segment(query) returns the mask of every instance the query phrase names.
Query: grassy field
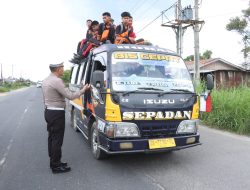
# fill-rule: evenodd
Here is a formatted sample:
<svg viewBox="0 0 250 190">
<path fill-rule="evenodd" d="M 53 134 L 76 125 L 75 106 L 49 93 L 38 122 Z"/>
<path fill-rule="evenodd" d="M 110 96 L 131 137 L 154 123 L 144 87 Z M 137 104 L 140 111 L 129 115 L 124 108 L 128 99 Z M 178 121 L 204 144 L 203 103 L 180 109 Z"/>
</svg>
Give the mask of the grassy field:
<svg viewBox="0 0 250 190">
<path fill-rule="evenodd" d="M 22 82 L 17 82 L 13 83 L 5 83 L 0 86 L 0 93 L 9 92 L 9 91 L 25 87 L 29 86 L 29 84 Z"/>
<path fill-rule="evenodd" d="M 202 122 L 213 127 L 221 129 L 235 132 L 239 134 L 243 134 L 250 135 L 250 88 L 246 87 L 242 87 L 238 88 L 230 89 L 214 90 L 212 93 L 212 99 L 213 105 L 211 113 L 202 113 Z"/>
</svg>

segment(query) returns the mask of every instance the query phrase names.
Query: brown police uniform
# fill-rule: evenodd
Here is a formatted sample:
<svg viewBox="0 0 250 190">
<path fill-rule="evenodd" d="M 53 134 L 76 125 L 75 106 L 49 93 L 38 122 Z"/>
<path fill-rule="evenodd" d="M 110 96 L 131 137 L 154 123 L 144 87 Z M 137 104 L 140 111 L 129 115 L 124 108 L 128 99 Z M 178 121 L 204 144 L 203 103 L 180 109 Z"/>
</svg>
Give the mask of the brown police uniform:
<svg viewBox="0 0 250 190">
<path fill-rule="evenodd" d="M 72 100 L 76 98 L 81 96 L 84 92 L 83 88 L 79 91 L 73 93 L 67 88 L 65 86 L 61 78 L 57 77 L 55 74 L 51 73 L 43 82 L 42 87 L 45 109 L 44 115 L 47 123 L 48 139 L 48 152 L 50 159 L 50 165 L 52 169 L 56 167 L 60 166 L 62 153 L 61 154 L 61 149 L 63 142 L 65 127 L 65 109 L 66 105 L 65 98 Z M 58 64 L 56 65 L 50 65 L 50 67 L 59 67 L 64 65 Z"/>
</svg>

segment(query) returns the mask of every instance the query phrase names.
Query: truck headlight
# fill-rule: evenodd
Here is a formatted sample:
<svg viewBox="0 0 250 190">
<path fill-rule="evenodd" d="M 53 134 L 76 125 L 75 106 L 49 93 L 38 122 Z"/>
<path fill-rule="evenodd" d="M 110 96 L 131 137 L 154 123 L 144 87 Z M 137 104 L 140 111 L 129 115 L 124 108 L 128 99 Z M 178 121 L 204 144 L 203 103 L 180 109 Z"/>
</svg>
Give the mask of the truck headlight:
<svg viewBox="0 0 250 190">
<path fill-rule="evenodd" d="M 140 137 L 139 131 L 137 125 L 133 123 L 125 122 L 112 122 L 107 125 L 105 129 L 105 134 L 109 137 Z"/>
<path fill-rule="evenodd" d="M 193 133 L 197 133 L 197 126 L 199 122 L 199 120 L 186 120 L 182 121 L 179 125 L 177 129 L 177 132 L 175 133 L 180 134 Z"/>
</svg>

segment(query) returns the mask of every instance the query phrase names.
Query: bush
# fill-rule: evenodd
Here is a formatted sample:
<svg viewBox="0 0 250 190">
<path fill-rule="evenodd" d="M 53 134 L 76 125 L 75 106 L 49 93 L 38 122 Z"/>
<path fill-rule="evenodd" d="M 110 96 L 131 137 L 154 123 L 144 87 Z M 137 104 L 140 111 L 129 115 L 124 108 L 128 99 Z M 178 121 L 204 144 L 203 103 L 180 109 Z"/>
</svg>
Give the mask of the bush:
<svg viewBox="0 0 250 190">
<path fill-rule="evenodd" d="M 7 92 L 9 91 L 8 88 L 0 86 L 0 93 Z"/>
<path fill-rule="evenodd" d="M 206 124 L 213 126 L 217 128 L 223 129 L 235 132 L 239 134 L 250 134 L 250 89 L 247 87 L 242 87 L 238 88 L 230 89 L 214 90 L 212 93 L 212 113 L 202 113 L 202 121 Z"/>
<path fill-rule="evenodd" d="M 67 87 L 70 82 L 70 77 L 71 71 L 69 70 L 65 70 L 63 76 L 61 77 L 64 82 Z"/>
<path fill-rule="evenodd" d="M 1 87 L 0 85 L 0 92 L 7 92 L 11 90 L 15 90 L 23 87 L 29 86 L 29 84 L 24 82 L 17 82 L 11 83 L 5 82 L 4 85 L 3 83 Z"/>
</svg>

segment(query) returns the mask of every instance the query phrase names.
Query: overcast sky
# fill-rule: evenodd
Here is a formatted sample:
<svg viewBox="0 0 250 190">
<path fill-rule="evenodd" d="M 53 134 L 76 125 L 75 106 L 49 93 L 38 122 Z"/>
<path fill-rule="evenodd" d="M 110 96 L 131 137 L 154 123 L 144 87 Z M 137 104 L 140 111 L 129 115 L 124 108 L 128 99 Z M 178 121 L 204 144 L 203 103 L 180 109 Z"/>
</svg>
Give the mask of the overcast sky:
<svg viewBox="0 0 250 190">
<path fill-rule="evenodd" d="M 176 1 L 172 0 L 108 0 L 104 1 L 90 0 L 0 0 L 0 61 L 3 65 L 3 74 L 5 78 L 12 75 L 12 64 L 14 77 L 20 77 L 29 78 L 35 81 L 44 79 L 49 73 L 48 64 L 53 63 L 66 62 L 66 68 L 70 68 L 70 63 L 67 62 L 75 51 L 78 41 L 84 38 L 86 31 L 85 20 L 89 19 L 101 21 L 102 12 L 109 11 L 117 24 L 121 23 L 120 13 L 124 11 L 129 11 L 134 18 L 134 27 L 136 32 L 140 31 L 147 24 L 158 16 L 164 10 L 171 6 Z M 233 32 L 229 32 L 224 28 L 230 18 L 241 14 L 241 10 L 248 8 L 248 0 L 204 0 L 200 2 L 200 19 L 206 21 L 200 33 L 200 53 L 211 49 L 213 53 L 212 57 L 219 57 L 235 64 L 239 64 L 243 62 L 243 57 L 240 51 L 242 47 L 240 36 Z M 138 38 L 142 37 L 152 42 L 156 45 L 176 51 L 176 46 L 175 35 L 172 29 L 160 26 L 162 21 L 160 17 L 143 31 L 137 34 Z M 194 53 L 193 32 L 192 28 L 188 28 L 184 36 L 184 45 L 183 58 Z M 190 5 L 193 7 L 194 0 L 182 0 L 183 7 Z M 171 20 L 174 18 L 174 9 L 170 9 L 166 14 L 167 18 Z"/>
</svg>

